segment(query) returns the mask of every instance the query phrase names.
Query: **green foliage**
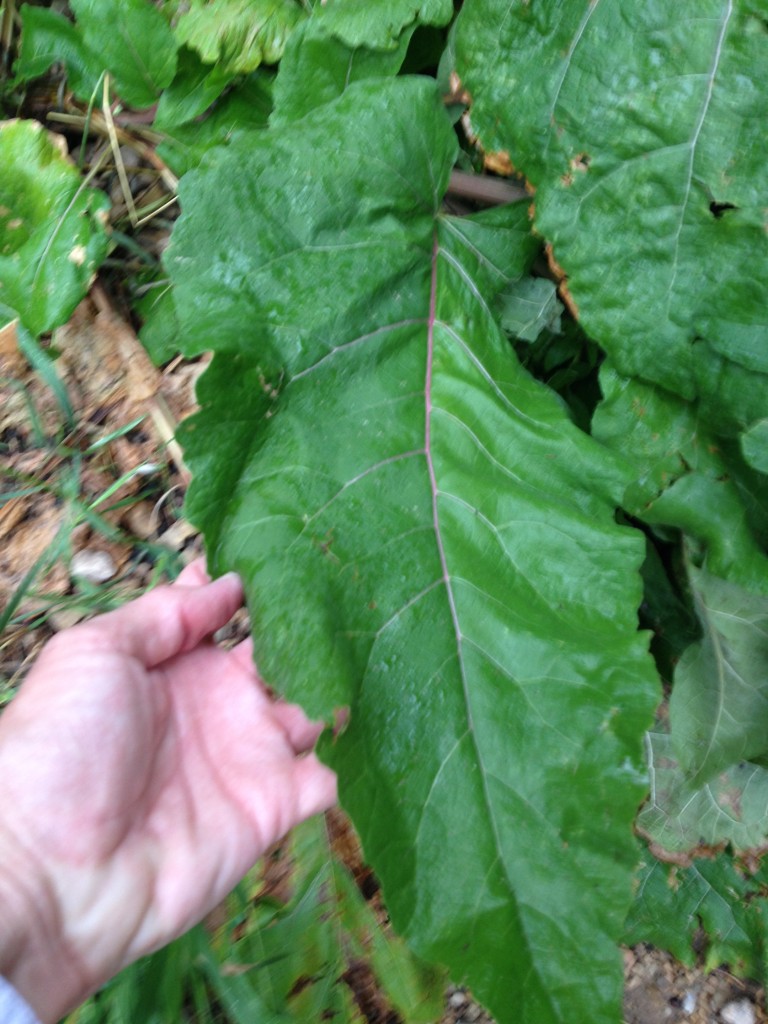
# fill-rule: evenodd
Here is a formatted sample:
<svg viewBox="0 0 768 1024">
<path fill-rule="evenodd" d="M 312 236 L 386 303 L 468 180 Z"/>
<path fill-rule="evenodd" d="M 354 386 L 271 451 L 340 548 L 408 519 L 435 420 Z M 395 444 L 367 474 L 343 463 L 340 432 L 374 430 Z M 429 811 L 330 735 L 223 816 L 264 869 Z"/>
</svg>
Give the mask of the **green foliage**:
<svg viewBox="0 0 768 1024">
<path fill-rule="evenodd" d="M 16 311 L 24 326 L 34 334 L 40 334 L 66 322 L 107 252 L 106 214 L 109 204 L 103 193 L 86 188 L 78 172 L 38 122 L 16 120 L 0 123 L 0 165 L 4 169 L 0 178 L 0 302 Z"/>
<path fill-rule="evenodd" d="M 177 39 L 196 51 L 206 64 L 216 64 L 221 72 L 243 73 L 253 71 L 263 63 L 272 64 L 279 60 L 291 32 L 304 16 L 303 8 L 297 0 L 220 0 L 215 4 L 202 0 L 191 0 L 189 7 L 178 20 Z"/>
<path fill-rule="evenodd" d="M 298 120 L 310 111 L 340 96 L 349 85 L 358 80 L 396 74 L 402 65 L 412 34 L 412 29 L 404 29 L 398 46 L 391 49 L 377 50 L 361 46 L 354 49 L 328 33 L 322 14 L 327 8 L 317 7 L 318 14 L 297 29 L 289 40 L 275 80 L 275 108 L 270 122 L 275 126 L 281 121 Z"/>
<path fill-rule="evenodd" d="M 765 97 L 760 70 L 768 59 L 768 37 L 763 6 L 744 0 L 690 0 L 674 4 L 645 0 L 628 11 L 623 3 L 512 5 L 504 0 L 480 0 L 467 4 L 458 22 L 455 56 L 462 81 L 472 97 L 471 121 L 486 148 L 510 151 L 515 166 L 536 186 L 536 223 L 569 275 L 569 287 L 585 329 L 604 346 L 622 373 L 647 379 L 690 399 L 700 395 L 722 421 L 745 426 L 738 382 L 763 397 L 768 386 L 768 354 L 763 333 L 768 281 L 758 269 L 768 253 L 764 208 L 768 176 L 760 111 Z"/>
<path fill-rule="evenodd" d="M 234 76 L 216 65 L 212 67 L 202 63 L 198 56 L 186 47 L 182 47 L 178 53 L 176 74 L 168 87 L 163 91 L 157 106 L 154 126 L 162 131 L 166 127 L 171 128 L 187 124 L 205 113 L 231 82 Z"/>
<path fill-rule="evenodd" d="M 258 662 L 265 679 L 327 720 L 339 704 L 351 706 L 351 726 L 324 753 L 341 774 L 341 793 L 383 882 L 394 924 L 419 954 L 449 964 L 503 1020 L 510 984 L 523 993 L 524 1019 L 539 1022 L 618 1006 L 620 974 L 582 981 L 596 954 L 609 961 L 628 901 L 634 850 L 629 827 L 643 789 L 639 739 L 658 698 L 644 639 L 635 632 L 641 540 L 612 522 L 625 479 L 607 453 L 572 425 L 558 401 L 518 367 L 489 307 L 494 295 L 527 270 L 533 249 L 524 207 L 459 219 L 440 215 L 439 204 L 455 154 L 452 132 L 428 80 L 358 83 L 302 121 L 215 152 L 204 170 L 186 176 L 180 193 L 184 211 L 167 256 L 186 352 L 195 353 L 217 332 L 217 356 L 199 391 L 204 409 L 184 430 L 185 452 L 196 478 L 188 512 L 203 526 L 214 565 L 236 567 L 246 581 Z M 599 878 L 604 900 L 584 900 Z M 379 160 L 349 159 L 379 149 Z M 224 443 L 237 458 L 220 458 Z"/>
<path fill-rule="evenodd" d="M 505 1024 L 609 1024 L 619 1019 L 621 974 L 615 942 L 650 939 L 687 958 L 698 926 L 710 935 L 709 957 L 744 971 L 765 972 L 762 869 L 749 873 L 730 857 L 737 850 L 751 865 L 767 846 L 768 397 L 765 82 L 768 36 L 764 9 L 752 0 L 515 4 L 466 0 L 456 20 L 446 0 L 191 3 L 80 3 L 73 22 L 24 5 L 18 82 L 62 59 L 75 92 L 88 99 L 104 70 L 125 105 L 157 106 L 158 154 L 181 174 L 181 210 L 156 288 L 145 301 L 145 339 L 157 358 L 215 350 L 198 390 L 201 410 L 182 430 L 195 478 L 187 504 L 216 570 L 238 569 L 246 583 L 260 669 L 273 686 L 331 724 L 346 706 L 348 723 L 320 743 L 384 889 L 395 927 L 419 957 L 448 966 Z M 262 972 L 226 973 L 204 954 L 206 983 L 230 1019 L 291 1019 L 290 988 L 312 963 L 302 1013 L 351 1006 L 323 984 L 339 965 L 315 904 L 297 901 L 246 933 L 238 964 L 262 964 Z M 530 202 L 451 216 L 443 203 L 453 166 L 481 167 L 484 153 L 493 166 L 510 164 L 536 188 Z M 379 960 L 376 973 L 395 1005 L 412 1013 L 427 982 L 414 967 L 402 995 Z M 321 875 L 317 834 L 301 845 L 307 894 Z M 346 943 L 382 938 L 358 906 Z M 98 36 L 122 12 L 133 47 Z M 450 117 L 433 79 L 404 73 L 437 66 Z M 641 852 L 632 824 L 652 845 Z"/>
<path fill-rule="evenodd" d="M 371 4 L 363 0 L 329 0 L 318 11 L 327 34 L 337 38 L 351 48 L 364 47 L 372 49 L 395 49 L 404 30 L 416 23 L 431 25 L 446 25 L 450 20 L 453 13 L 451 0 L 391 0 L 387 3 Z"/>
<path fill-rule="evenodd" d="M 626 458 L 633 467 L 634 479 L 624 494 L 623 505 L 628 512 L 652 526 L 674 527 L 697 540 L 706 551 L 708 569 L 756 593 L 768 593 L 768 478 L 747 465 L 738 447 L 730 439 L 719 437 L 699 403 L 691 403 L 655 385 L 619 375 L 607 364 L 601 372 L 600 383 L 605 399 L 598 408 L 593 423 L 593 435 Z M 755 406 L 768 404 L 768 388 Z"/>
<path fill-rule="evenodd" d="M 66 67 L 69 85 L 75 94 L 86 99 L 95 91 L 99 78 L 99 73 L 96 69 L 97 62 L 85 43 L 77 27 L 62 15 L 46 8 L 25 4 L 21 7 L 22 31 L 19 56 L 15 68 L 16 82 L 23 83 L 44 74 L 55 62 L 62 62 Z"/>
<path fill-rule="evenodd" d="M 213 109 L 202 119 L 186 120 L 186 112 L 180 114 L 184 122 L 160 125 L 164 139 L 157 148 L 158 155 L 178 174 L 182 174 L 198 165 L 207 151 L 215 146 L 227 145 L 239 132 L 265 128 L 272 109 L 272 79 L 258 71 L 228 90 L 216 103 Z M 157 117 L 173 116 L 160 100 Z"/>
<path fill-rule="evenodd" d="M 446 980 L 441 971 L 419 962 L 398 938 L 382 928 L 348 868 L 342 864 L 331 842 L 325 820 L 320 817 L 297 828 L 281 849 L 268 857 L 228 900 L 229 924 L 210 938 L 199 927 L 162 951 L 127 969 L 91 1002 L 68 1018 L 68 1024 L 120 1024 L 131 1019 L 163 1024 L 173 1021 L 230 1021 L 234 1024 L 310 1022 L 331 1019 L 341 1024 L 359 1024 L 363 1020 L 355 998 L 360 991 L 375 984 L 379 999 L 406 1024 L 431 1024 L 440 1017 Z"/>
<path fill-rule="evenodd" d="M 692 784 L 707 781 L 731 765 L 761 755 L 765 750 L 764 723 L 768 714 L 768 678 L 764 673 L 768 660 L 768 597 L 759 598 L 702 570 L 689 567 L 689 577 L 701 625 L 702 639 L 688 647 L 678 663 L 670 705 L 672 739 L 678 759 Z"/>
<path fill-rule="evenodd" d="M 403 942 L 382 930 L 370 905 L 366 902 L 349 870 L 341 864 L 330 845 L 325 820 L 316 819 L 298 828 L 280 856 L 290 869 L 283 878 L 278 864 L 278 876 L 291 895 L 282 901 L 267 889 L 247 916 L 247 925 L 234 945 L 221 946 L 217 952 L 221 959 L 215 969 L 209 959 L 206 973 L 217 998 L 231 1014 L 235 1024 L 250 1024 L 254 1019 L 304 1022 L 331 1019 L 344 1023 L 359 1021 L 352 974 L 362 971 L 377 982 L 383 996 L 406 1024 L 432 1024 L 442 1013 L 443 974 L 420 963 L 408 951 Z"/>
<path fill-rule="evenodd" d="M 652 732 L 647 738 L 652 793 L 638 816 L 637 824 L 640 832 L 655 843 L 658 850 L 677 855 L 685 854 L 703 847 L 716 848 L 728 843 L 739 852 L 764 846 L 766 829 L 765 809 L 768 798 L 768 771 L 757 764 L 742 762 L 733 765 L 720 773 L 709 782 L 698 786 L 690 781 L 676 759 L 670 736 L 662 732 Z"/>
<path fill-rule="evenodd" d="M 147 107 L 156 102 L 162 90 L 171 84 L 176 70 L 178 45 L 166 20 L 160 11 L 146 0 L 123 0 L 118 4 L 105 4 L 98 0 L 70 0 L 85 45 L 101 65 L 101 69 L 108 70 L 114 75 L 117 92 L 126 103 L 135 107 Z"/>
<path fill-rule="evenodd" d="M 751 872 L 724 854 L 714 859 L 695 859 L 687 868 L 662 864 L 646 855 L 639 871 L 637 896 L 627 920 L 626 943 L 646 941 L 668 950 L 685 963 L 694 964 L 703 945 L 705 968 L 712 970 L 727 962 L 737 974 L 759 978 L 764 976 L 767 948 L 766 915 L 768 911 L 768 878 L 764 867 Z"/>
<path fill-rule="evenodd" d="M 768 474 L 768 419 L 762 419 L 753 423 L 751 427 L 742 434 L 741 439 L 742 452 L 746 461 L 755 469 L 762 474 Z"/>
<path fill-rule="evenodd" d="M 535 342 L 544 331 L 560 333 L 562 306 L 557 297 L 557 292 L 554 282 L 541 278 L 526 277 L 516 282 L 503 296 L 503 306 L 500 318 L 501 325 L 509 335 L 522 341 Z"/>
</svg>

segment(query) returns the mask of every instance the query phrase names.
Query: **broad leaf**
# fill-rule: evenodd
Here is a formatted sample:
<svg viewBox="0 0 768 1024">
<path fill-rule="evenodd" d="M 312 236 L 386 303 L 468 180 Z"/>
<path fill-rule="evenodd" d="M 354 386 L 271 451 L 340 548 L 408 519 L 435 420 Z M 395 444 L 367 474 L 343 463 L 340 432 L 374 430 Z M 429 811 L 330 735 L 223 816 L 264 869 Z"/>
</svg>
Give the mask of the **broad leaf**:
<svg viewBox="0 0 768 1024">
<path fill-rule="evenodd" d="M 438 212 L 457 146 L 433 82 L 408 78 L 359 83 L 300 122 L 212 151 L 204 168 L 181 183 L 182 210 L 167 259 L 188 352 L 214 344 L 218 353 L 198 388 L 202 409 L 182 433 L 195 477 L 188 513 L 204 528 L 211 565 L 238 569 L 246 582 L 259 668 L 270 683 L 328 721 L 340 705 L 350 706 L 349 725 L 322 753 L 339 770 L 341 793 L 383 884 L 394 924 L 420 956 L 449 965 L 504 1022 L 609 1022 L 619 1016 L 621 973 L 614 945 L 626 910 L 635 853 L 630 824 L 643 790 L 640 740 L 656 698 L 656 679 L 636 624 L 642 546 L 636 533 L 616 526 L 613 509 L 627 480 L 606 451 L 574 427 L 556 398 L 521 369 L 490 309 L 495 295 L 527 266 L 532 245 L 525 211 L 516 206 L 461 220 Z"/>
<path fill-rule="evenodd" d="M 107 252 L 106 228 L 108 201 L 103 193 L 86 188 L 78 171 L 64 155 L 56 137 L 45 132 L 39 122 L 16 120 L 0 123 L 0 301 L 16 311 L 25 327 L 37 336 L 65 322 L 87 290 L 94 274 Z"/>
<path fill-rule="evenodd" d="M 766 80 L 759 70 L 768 64 L 768 38 L 763 7 L 752 0 L 643 0 L 631 4 L 618 0 L 587 3 L 511 4 L 506 0 L 476 0 L 463 6 L 456 36 L 457 71 L 472 98 L 471 123 L 486 150 L 506 150 L 514 166 L 536 186 L 536 222 L 568 276 L 568 287 L 586 330 L 603 344 L 621 372 L 655 381 L 688 398 L 705 393 L 712 412 L 743 427 L 747 392 L 768 394 L 768 348 L 764 336 L 768 303 L 768 243 L 764 211 L 768 180 L 768 154 L 762 116 L 766 103 Z"/>
<path fill-rule="evenodd" d="M 672 854 L 694 854 L 702 847 L 720 847 L 730 844 L 738 851 L 765 849 L 767 835 L 765 809 L 768 804 L 768 770 L 758 765 L 742 762 L 722 772 L 710 782 L 701 786 L 691 785 L 676 760 L 669 735 L 655 731 L 648 736 L 648 754 L 651 778 L 651 797 L 639 814 L 637 822 L 640 832 L 654 842 L 658 853 L 665 850 Z"/>
<path fill-rule="evenodd" d="M 183 46 L 179 52 L 177 72 L 172 82 L 163 92 L 158 105 L 153 127 L 162 130 L 187 123 L 205 112 L 220 95 L 233 79 L 234 75 L 224 71 L 217 66 L 211 67 L 202 63 L 197 55 Z"/>
<path fill-rule="evenodd" d="M 170 126 L 163 129 L 164 140 L 157 148 L 157 153 L 178 176 L 198 166 L 206 153 L 216 146 L 228 144 L 238 132 L 265 128 L 272 110 L 272 79 L 258 70 L 248 77 L 239 85 L 228 92 L 205 117 L 180 125 Z"/>
<path fill-rule="evenodd" d="M 171 286 L 167 281 L 157 281 L 134 305 L 134 309 L 143 321 L 143 326 L 140 333 L 140 339 L 155 365 L 160 365 L 171 360 L 180 350 L 179 328 Z"/>
<path fill-rule="evenodd" d="M 768 474 L 768 417 L 755 422 L 741 437 L 742 451 L 747 462 L 761 473 Z"/>
<path fill-rule="evenodd" d="M 22 29 L 19 56 L 14 66 L 16 80 L 22 83 L 45 74 L 54 63 L 63 63 L 66 69 L 68 85 L 76 96 L 87 101 L 94 94 L 102 69 L 99 59 L 84 43 L 81 32 L 64 16 L 46 8 L 24 3 L 21 8 Z"/>
<path fill-rule="evenodd" d="M 340 96 L 350 84 L 363 79 L 396 74 L 404 60 L 413 29 L 404 29 L 397 46 L 391 49 L 375 50 L 364 47 L 353 48 L 328 34 L 322 14 L 327 8 L 318 7 L 314 16 L 295 30 L 287 43 L 275 82 L 275 109 L 272 119 L 272 124 L 301 118 L 310 111 Z"/>
<path fill-rule="evenodd" d="M 113 77 L 117 93 L 126 104 L 138 108 L 150 107 L 158 100 L 161 90 L 169 86 L 176 72 L 178 46 L 166 18 L 156 6 L 148 0 L 72 0 L 71 4 L 84 44 L 99 60 L 98 68 L 109 72 Z"/>
<path fill-rule="evenodd" d="M 371 3 L 366 0 L 325 0 L 322 10 L 316 10 L 321 17 L 325 32 L 337 38 L 351 48 L 364 47 L 375 49 L 392 49 L 398 46 L 403 31 L 416 23 L 439 26 L 447 24 L 453 15 L 453 5 L 451 0 L 390 0 L 386 3 Z"/>
<path fill-rule="evenodd" d="M 742 761 L 752 760 L 768 752 L 768 597 L 759 597 L 690 565 L 689 575 L 703 634 L 703 638 L 685 651 L 675 671 L 674 686 L 670 701 L 670 724 L 673 747 L 678 761 L 693 785 L 703 784 L 728 767 Z"/>
<path fill-rule="evenodd" d="M 233 74 L 253 71 L 263 63 L 272 64 L 279 60 L 291 32 L 305 17 L 302 5 L 296 0 L 221 0 L 214 4 L 204 0 L 191 0 L 187 10 L 181 14 L 176 30 L 178 40 L 199 53 L 203 63 L 218 65 L 220 71 Z"/>
<path fill-rule="evenodd" d="M 605 400 L 598 406 L 593 423 L 593 435 L 623 456 L 633 465 L 635 478 L 623 496 L 624 509 L 648 523 L 677 527 L 706 545 L 708 569 L 756 593 L 768 593 L 768 558 L 765 553 L 768 538 L 768 476 L 754 472 L 745 462 L 736 445 L 713 434 L 709 420 L 696 403 L 690 403 L 657 386 L 625 378 L 606 365 L 599 376 Z"/>
<path fill-rule="evenodd" d="M 701 929 L 707 936 L 703 967 L 711 971 L 725 964 L 737 975 L 766 980 L 766 962 L 763 954 L 768 938 L 766 927 L 768 875 L 763 867 L 754 875 L 737 866 L 730 856 L 723 854 L 714 859 L 697 859 L 687 867 L 664 865 L 647 856 L 639 874 L 637 894 L 626 923 L 625 944 L 649 942 L 674 954 L 678 959 L 691 966 L 701 957 Z"/>
<path fill-rule="evenodd" d="M 556 288 L 553 282 L 545 279 L 528 277 L 517 282 L 504 293 L 501 317 L 501 324 L 510 335 L 523 341 L 534 342 L 545 331 L 560 333 L 560 318 L 563 308 L 557 297 Z"/>
</svg>

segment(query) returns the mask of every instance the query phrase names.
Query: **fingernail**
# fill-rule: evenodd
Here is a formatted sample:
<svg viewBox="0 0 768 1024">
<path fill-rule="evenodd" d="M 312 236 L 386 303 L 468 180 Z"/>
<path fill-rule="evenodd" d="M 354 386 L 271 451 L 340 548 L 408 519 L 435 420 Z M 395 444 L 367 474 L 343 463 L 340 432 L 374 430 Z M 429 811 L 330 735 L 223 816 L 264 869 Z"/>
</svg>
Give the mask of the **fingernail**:
<svg viewBox="0 0 768 1024">
<path fill-rule="evenodd" d="M 242 581 L 238 573 L 234 571 L 231 571 L 220 577 L 221 581 L 235 582 L 242 586 Z"/>
</svg>

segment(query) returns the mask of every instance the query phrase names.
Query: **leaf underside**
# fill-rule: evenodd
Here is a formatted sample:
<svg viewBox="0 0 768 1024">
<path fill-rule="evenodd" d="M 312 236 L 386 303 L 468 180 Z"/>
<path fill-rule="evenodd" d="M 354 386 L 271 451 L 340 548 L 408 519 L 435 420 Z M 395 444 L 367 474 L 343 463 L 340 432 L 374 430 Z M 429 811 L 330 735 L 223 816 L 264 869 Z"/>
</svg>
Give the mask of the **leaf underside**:
<svg viewBox="0 0 768 1024">
<path fill-rule="evenodd" d="M 629 827 L 643 788 L 639 740 L 656 699 L 655 677 L 635 620 L 642 544 L 614 521 L 613 509 L 626 481 L 622 468 L 573 426 L 555 397 L 521 370 L 492 313 L 493 297 L 528 266 L 531 244 L 523 210 L 508 210 L 457 220 L 438 211 L 456 149 L 450 127 L 428 80 L 361 82 L 299 123 L 212 152 L 205 167 L 182 183 L 182 216 L 166 259 L 188 352 L 214 346 L 217 353 L 198 390 L 203 411 L 184 430 L 186 453 L 195 475 L 188 512 L 203 529 L 214 569 L 238 569 L 246 582 L 259 669 L 270 684 L 329 722 L 340 705 L 352 709 L 348 727 L 322 754 L 339 771 L 341 795 L 383 884 L 394 924 L 420 955 L 448 965 L 504 1021 L 610 1021 L 619 1013 L 621 974 L 614 946 L 628 901 L 635 850 Z M 510 985 L 520 997 L 511 1016 Z"/>
<path fill-rule="evenodd" d="M 675 758 L 669 734 L 652 732 L 648 737 L 648 759 L 651 770 L 651 796 L 639 814 L 637 824 L 640 832 L 655 843 L 658 851 L 674 855 L 691 853 L 703 848 L 719 848 L 729 844 L 737 851 L 756 850 L 765 847 L 765 809 L 768 804 L 768 770 L 756 764 L 741 762 L 726 769 L 706 783 L 697 785 L 691 783 Z"/>
</svg>

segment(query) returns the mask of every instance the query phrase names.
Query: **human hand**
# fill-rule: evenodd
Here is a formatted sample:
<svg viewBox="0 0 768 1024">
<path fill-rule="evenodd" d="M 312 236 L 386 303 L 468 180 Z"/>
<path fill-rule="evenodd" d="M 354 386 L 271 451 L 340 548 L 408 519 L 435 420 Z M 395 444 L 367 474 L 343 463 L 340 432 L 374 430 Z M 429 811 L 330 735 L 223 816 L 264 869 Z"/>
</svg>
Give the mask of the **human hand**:
<svg viewBox="0 0 768 1024">
<path fill-rule="evenodd" d="M 47 644 L 11 706 L 0 719 L 0 864 L 0 969 L 45 1022 L 56 1020 L 123 967 L 183 933 L 218 903 L 274 841 L 303 819 L 330 806 L 335 801 L 335 776 L 310 752 L 321 728 L 309 722 L 299 707 L 271 700 L 255 672 L 248 640 L 229 652 L 216 647 L 210 638 L 242 605 L 242 586 L 234 574 L 208 584 L 201 562 L 192 564 L 172 586 L 157 588 L 124 607 L 58 634 Z"/>
</svg>

